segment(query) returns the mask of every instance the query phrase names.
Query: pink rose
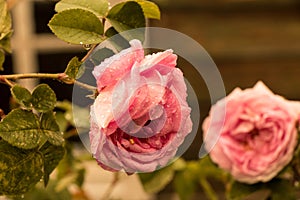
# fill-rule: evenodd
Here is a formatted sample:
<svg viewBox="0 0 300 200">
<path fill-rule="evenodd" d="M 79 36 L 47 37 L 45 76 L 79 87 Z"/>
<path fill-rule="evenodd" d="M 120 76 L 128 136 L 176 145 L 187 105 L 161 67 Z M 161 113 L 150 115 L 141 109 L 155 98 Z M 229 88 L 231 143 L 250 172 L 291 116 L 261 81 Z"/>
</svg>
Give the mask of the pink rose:
<svg viewBox="0 0 300 200">
<path fill-rule="evenodd" d="M 219 167 L 230 172 L 235 179 L 241 182 L 252 184 L 260 181 L 267 182 L 277 175 L 292 159 L 294 150 L 297 143 L 297 130 L 296 125 L 299 118 L 300 108 L 298 103 L 286 100 L 280 96 L 273 94 L 262 82 L 258 82 L 253 88 L 242 90 L 237 88 L 225 98 L 216 103 L 211 109 L 210 116 L 206 118 L 203 124 L 204 137 L 206 137 L 206 144 L 207 149 L 211 149 L 210 156 L 213 161 L 219 165 Z M 225 105 L 226 111 L 225 116 L 218 116 L 218 119 L 211 121 L 213 115 L 218 115 Z M 216 142 L 211 139 L 217 134 L 216 130 L 221 130 L 220 136 Z M 221 118 L 226 119 L 223 124 Z"/>
<path fill-rule="evenodd" d="M 101 166 L 105 169 L 112 170 L 123 170 L 128 173 L 141 172 L 150 172 L 155 170 L 168 164 L 174 157 L 178 148 L 192 128 L 192 123 L 190 117 L 190 109 L 186 101 L 187 96 L 185 83 L 182 72 L 176 67 L 175 69 L 177 56 L 169 50 L 150 55 L 144 56 L 144 52 L 141 43 L 137 40 L 130 41 L 131 47 L 105 60 L 99 65 L 95 67 L 93 74 L 97 81 L 97 86 L 99 94 L 91 108 L 91 116 L 90 120 L 91 124 L 90 134 L 91 150 L 93 155 Z"/>
</svg>

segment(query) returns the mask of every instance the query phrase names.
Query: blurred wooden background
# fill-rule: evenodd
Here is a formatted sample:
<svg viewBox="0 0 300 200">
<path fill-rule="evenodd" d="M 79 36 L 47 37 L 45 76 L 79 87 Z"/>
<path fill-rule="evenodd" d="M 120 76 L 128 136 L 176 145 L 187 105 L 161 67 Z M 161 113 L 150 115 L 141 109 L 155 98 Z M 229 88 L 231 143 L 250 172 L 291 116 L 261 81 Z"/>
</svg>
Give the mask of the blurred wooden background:
<svg viewBox="0 0 300 200">
<path fill-rule="evenodd" d="M 236 87 L 244 88 L 253 86 L 258 80 L 262 80 L 276 93 L 291 99 L 300 99 L 300 55 L 300 2 L 296 0 L 169 0 L 155 0 L 161 8 L 162 16 L 160 21 L 152 20 L 149 25 L 168 28 L 184 33 L 199 42 L 207 51 L 211 55 L 222 75 L 227 93 Z M 26 4 L 27 16 L 33 23 L 27 29 L 30 39 L 26 46 L 16 43 L 26 51 L 30 51 L 36 65 L 34 70 L 42 72 L 61 72 L 72 56 L 85 54 L 83 48 L 71 46 L 59 41 L 51 34 L 47 24 L 54 13 L 54 6 L 57 1 L 47 0 L 28 0 Z M 201 77 L 196 76 L 191 66 L 186 62 L 179 59 L 179 66 L 184 72 L 186 77 L 196 89 L 201 112 L 201 120 L 206 116 L 210 107 L 210 101 L 207 89 Z M 72 86 L 64 86 L 60 83 L 47 80 L 43 80 L 56 90 L 59 100 L 67 99 L 71 100 Z M 8 56 L 5 65 L 6 71 L 1 73 L 19 72 L 24 67 L 18 65 L 18 49 L 15 49 L 13 56 Z M 192 146 L 184 156 L 190 159 L 197 157 L 201 142 L 201 129 Z M 9 93 L 8 87 L 1 85 L 0 105 L 7 113 L 9 109 L 8 103 Z M 14 11 L 13 16 L 15 20 L 24 13 L 24 9 L 18 13 Z M 19 32 L 18 27 L 14 27 L 16 36 Z M 20 23 L 25 23 L 22 19 Z"/>
<path fill-rule="evenodd" d="M 210 1 L 204 0 L 157 0 L 156 2 L 160 5 L 162 12 L 162 17 L 160 21 L 152 21 L 150 26 L 156 26 L 168 28 L 181 32 L 189 36 L 201 44 L 207 51 L 215 62 L 223 78 L 227 94 L 236 87 L 244 88 L 251 87 L 259 80 L 261 80 L 276 93 L 284 96 L 289 99 L 300 99 L 300 2 L 296 0 L 277 0 L 273 1 L 263 0 L 214 0 Z M 210 106 L 210 99 L 205 85 L 199 76 L 195 77 L 194 73 L 190 69 L 189 63 L 183 62 L 179 62 L 179 67 L 183 69 L 185 75 L 195 88 L 198 95 L 201 114 L 201 122 L 208 113 Z M 192 146 L 184 156 L 190 160 L 196 158 L 201 142 L 201 130 L 199 130 Z"/>
</svg>

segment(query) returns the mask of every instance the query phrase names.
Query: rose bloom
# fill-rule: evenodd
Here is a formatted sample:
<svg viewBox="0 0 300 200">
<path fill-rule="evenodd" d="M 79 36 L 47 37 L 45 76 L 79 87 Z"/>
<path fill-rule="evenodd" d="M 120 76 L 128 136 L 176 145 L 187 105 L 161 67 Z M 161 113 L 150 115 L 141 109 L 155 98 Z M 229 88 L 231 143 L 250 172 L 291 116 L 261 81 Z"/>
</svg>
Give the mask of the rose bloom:
<svg viewBox="0 0 300 200">
<path fill-rule="evenodd" d="M 213 162 L 217 163 L 219 167 L 231 173 L 234 178 L 239 181 L 251 184 L 258 182 L 267 182 L 277 175 L 292 159 L 294 150 L 297 143 L 297 127 L 300 107 L 298 103 L 286 100 L 280 96 L 273 94 L 262 82 L 258 82 L 253 88 L 242 90 L 238 88 L 226 97 L 215 104 L 211 109 L 210 116 L 206 118 L 203 124 L 204 138 L 206 137 L 206 147 L 212 151 L 209 154 Z M 217 117 L 218 113 L 224 113 L 225 115 Z M 220 134 L 218 139 L 216 139 L 216 134 Z M 226 108 L 226 112 L 221 112 L 225 110 L 221 110 Z M 212 118 L 215 114 L 217 118 Z"/>
<path fill-rule="evenodd" d="M 191 110 L 186 101 L 187 94 L 186 87 L 182 73 L 176 66 L 177 56 L 169 50 L 150 55 L 144 56 L 144 52 L 141 43 L 137 40 L 132 40 L 130 48 L 126 49 L 111 57 L 106 59 L 99 65 L 94 68 L 93 74 L 97 81 L 97 86 L 99 94 L 91 107 L 90 118 L 91 127 L 90 132 L 91 151 L 94 157 L 103 168 L 112 171 L 123 170 L 128 173 L 141 172 L 150 172 L 166 165 L 175 157 L 178 148 L 192 128 L 192 123 L 190 117 Z"/>
</svg>

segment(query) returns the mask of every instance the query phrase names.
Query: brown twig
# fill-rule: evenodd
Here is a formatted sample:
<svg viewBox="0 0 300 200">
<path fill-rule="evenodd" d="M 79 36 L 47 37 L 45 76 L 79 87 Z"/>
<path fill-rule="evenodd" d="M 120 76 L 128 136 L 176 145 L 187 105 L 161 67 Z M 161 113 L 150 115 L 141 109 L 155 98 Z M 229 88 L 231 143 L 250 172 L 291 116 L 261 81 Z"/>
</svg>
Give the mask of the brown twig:
<svg viewBox="0 0 300 200">
<path fill-rule="evenodd" d="M 47 79 L 52 79 L 56 80 L 61 81 L 67 84 L 75 84 L 81 87 L 91 91 L 95 91 L 97 88 L 93 86 L 83 83 L 74 79 L 70 78 L 64 73 L 57 73 L 53 74 L 45 73 L 28 73 L 24 74 L 16 74 L 4 75 L 0 75 L 0 82 L 4 83 L 10 86 L 11 87 L 15 84 L 9 80 L 26 79 L 34 78 Z"/>
</svg>

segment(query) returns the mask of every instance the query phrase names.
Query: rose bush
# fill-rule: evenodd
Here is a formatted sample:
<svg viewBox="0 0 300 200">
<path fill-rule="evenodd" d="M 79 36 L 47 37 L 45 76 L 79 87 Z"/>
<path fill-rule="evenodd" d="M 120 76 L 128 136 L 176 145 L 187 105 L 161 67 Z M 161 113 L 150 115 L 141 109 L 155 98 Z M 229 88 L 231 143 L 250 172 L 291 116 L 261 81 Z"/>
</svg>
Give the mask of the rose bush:
<svg viewBox="0 0 300 200">
<path fill-rule="evenodd" d="M 213 162 L 217 163 L 219 167 L 230 172 L 236 180 L 250 184 L 258 182 L 266 182 L 270 180 L 274 177 L 291 161 L 297 141 L 297 126 L 299 117 L 300 105 L 295 102 L 289 101 L 280 96 L 273 94 L 262 82 L 258 82 L 253 88 L 242 90 L 238 88 L 226 97 L 215 104 L 211 109 L 210 116 L 206 118 L 203 124 L 204 137 L 206 137 L 206 145 L 208 149 L 213 148 L 209 154 Z M 218 116 L 215 120 L 211 120 L 213 115 L 218 115 L 220 109 L 224 109 L 225 105 L 227 113 L 223 116 Z M 221 130 L 220 136 L 216 143 L 212 139 L 217 133 L 217 129 Z M 221 118 L 225 119 L 223 124 Z"/>
<path fill-rule="evenodd" d="M 155 170 L 160 167 L 167 165 L 170 160 L 175 157 L 178 147 L 183 143 L 185 136 L 192 130 L 192 123 L 190 117 L 190 109 L 186 101 L 187 93 L 182 72 L 176 67 L 177 56 L 169 50 L 150 55 L 144 56 L 144 52 L 141 43 L 137 40 L 130 41 L 131 47 L 111 57 L 106 59 L 99 65 L 94 68 L 93 74 L 97 81 L 97 86 L 99 94 L 96 98 L 94 103 L 91 107 L 90 117 L 91 127 L 90 132 L 91 152 L 100 165 L 104 168 L 110 170 L 123 170 L 128 173 L 141 172 L 150 172 Z"/>
</svg>

